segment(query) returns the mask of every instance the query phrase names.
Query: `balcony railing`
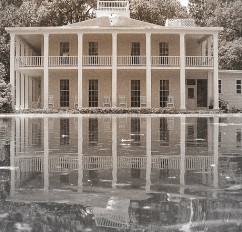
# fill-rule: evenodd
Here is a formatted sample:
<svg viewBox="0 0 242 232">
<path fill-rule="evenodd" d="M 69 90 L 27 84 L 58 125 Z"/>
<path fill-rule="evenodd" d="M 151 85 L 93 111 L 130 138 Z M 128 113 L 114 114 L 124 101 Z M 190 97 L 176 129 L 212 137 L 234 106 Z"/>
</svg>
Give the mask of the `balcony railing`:
<svg viewBox="0 0 242 232">
<path fill-rule="evenodd" d="M 212 67 L 214 64 L 214 58 L 210 56 L 187 56 L 186 59 L 186 66 L 189 67 Z"/>
<path fill-rule="evenodd" d="M 98 1 L 97 4 L 97 9 L 99 10 L 114 11 L 116 10 L 121 11 L 125 11 L 129 10 L 129 1 Z"/>
<path fill-rule="evenodd" d="M 77 66 L 78 64 L 78 57 L 76 56 L 50 56 L 48 62 L 49 62 L 49 66 L 51 67 L 66 66 Z"/>
<path fill-rule="evenodd" d="M 20 57 L 15 57 L 15 67 L 41 67 L 43 66 L 43 62 L 44 58 L 43 56 L 18 56 Z"/>
<path fill-rule="evenodd" d="M 144 56 L 118 56 L 117 58 L 117 62 L 118 66 L 142 66 L 146 65 L 146 57 Z"/>
<path fill-rule="evenodd" d="M 112 56 L 83 56 L 83 66 L 111 66 L 112 64 Z"/>
<path fill-rule="evenodd" d="M 48 61 L 49 67 L 78 67 L 78 56 L 49 56 Z M 44 63 L 44 56 L 21 56 L 19 57 L 15 57 L 15 68 L 32 67 L 43 67 Z M 153 67 L 163 67 L 161 66 L 170 67 L 179 67 L 180 63 L 180 56 L 151 56 L 151 63 Z M 210 56 L 186 56 L 186 67 L 214 67 L 214 58 Z M 112 56 L 83 56 L 83 66 L 112 66 Z M 146 66 L 146 56 L 117 56 L 117 66 Z"/>
<path fill-rule="evenodd" d="M 178 56 L 152 56 L 151 59 L 151 64 L 154 66 L 179 66 L 180 64 L 180 57 Z"/>
</svg>

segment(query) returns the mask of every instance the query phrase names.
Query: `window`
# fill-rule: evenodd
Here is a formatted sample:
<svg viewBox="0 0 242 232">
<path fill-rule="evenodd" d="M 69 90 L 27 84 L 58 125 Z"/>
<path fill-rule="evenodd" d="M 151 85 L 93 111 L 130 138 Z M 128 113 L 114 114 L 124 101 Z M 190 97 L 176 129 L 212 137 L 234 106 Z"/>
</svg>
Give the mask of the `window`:
<svg viewBox="0 0 242 232">
<path fill-rule="evenodd" d="M 140 107 L 140 80 L 131 80 L 131 107 Z"/>
<path fill-rule="evenodd" d="M 89 60 L 89 64 L 98 64 L 98 56 L 97 58 L 98 54 L 98 42 L 89 42 L 89 57 L 90 55 Z"/>
<path fill-rule="evenodd" d="M 167 57 L 169 54 L 168 43 L 166 42 L 160 42 L 159 45 L 159 52 L 160 60 L 160 64 L 168 64 L 168 57 Z"/>
<path fill-rule="evenodd" d="M 92 145 L 97 145 L 98 141 L 98 119 L 96 118 L 89 118 L 89 144 Z"/>
<path fill-rule="evenodd" d="M 132 55 L 131 60 L 131 64 L 139 64 L 140 62 L 140 56 L 139 58 L 140 54 L 140 42 L 132 42 L 131 45 L 131 57 Z"/>
<path fill-rule="evenodd" d="M 69 120 L 69 118 L 63 118 L 65 119 L 60 119 L 60 145 L 67 145 L 69 144 L 70 128 L 69 123 L 70 125 Z"/>
<path fill-rule="evenodd" d="M 237 94 L 241 94 L 241 80 L 236 80 L 236 92 Z"/>
<path fill-rule="evenodd" d="M 221 80 L 218 80 L 218 92 L 221 93 Z"/>
<path fill-rule="evenodd" d="M 60 107 L 69 107 L 69 80 L 67 79 L 62 79 L 64 80 L 60 80 Z"/>
<path fill-rule="evenodd" d="M 194 79 L 187 79 L 186 82 L 187 85 L 196 85 L 196 80 Z"/>
<path fill-rule="evenodd" d="M 89 107 L 98 107 L 98 80 L 96 79 L 90 79 L 89 82 Z"/>
<path fill-rule="evenodd" d="M 69 42 L 60 42 L 60 56 L 69 56 L 70 45 Z"/>
<path fill-rule="evenodd" d="M 167 102 L 167 98 L 169 95 L 169 80 L 160 80 L 160 107 L 166 107 Z"/>
</svg>

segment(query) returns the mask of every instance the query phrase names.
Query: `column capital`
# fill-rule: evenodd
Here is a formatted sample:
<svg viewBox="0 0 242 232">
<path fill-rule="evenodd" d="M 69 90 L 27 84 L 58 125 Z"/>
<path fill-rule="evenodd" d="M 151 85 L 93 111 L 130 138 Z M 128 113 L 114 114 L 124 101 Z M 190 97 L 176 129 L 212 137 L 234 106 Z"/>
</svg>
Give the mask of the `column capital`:
<svg viewBox="0 0 242 232">
<path fill-rule="evenodd" d="M 151 36 L 151 32 L 146 32 L 145 35 L 146 33 L 146 37 L 150 37 Z"/>
<path fill-rule="evenodd" d="M 44 32 L 46 33 L 43 33 L 44 37 L 49 37 L 49 33 L 48 32 Z"/>
</svg>

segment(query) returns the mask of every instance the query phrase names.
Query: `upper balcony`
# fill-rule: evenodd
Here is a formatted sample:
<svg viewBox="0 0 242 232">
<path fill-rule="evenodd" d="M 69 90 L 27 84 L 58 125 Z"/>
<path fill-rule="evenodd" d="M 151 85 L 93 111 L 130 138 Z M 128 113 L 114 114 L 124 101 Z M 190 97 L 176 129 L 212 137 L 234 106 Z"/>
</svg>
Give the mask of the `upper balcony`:
<svg viewBox="0 0 242 232">
<path fill-rule="evenodd" d="M 77 68 L 78 64 L 78 56 L 49 56 L 48 61 L 49 68 Z M 180 68 L 180 56 L 151 56 L 151 64 L 152 68 Z M 44 64 L 44 56 L 20 56 L 15 58 L 15 68 L 43 68 Z M 210 56 L 186 56 L 185 59 L 186 68 L 213 68 L 214 64 L 214 57 Z M 107 68 L 112 66 L 112 56 L 82 56 L 82 65 L 84 68 L 93 67 L 107 67 Z M 146 56 L 117 56 L 117 67 L 123 67 L 146 67 Z"/>
</svg>

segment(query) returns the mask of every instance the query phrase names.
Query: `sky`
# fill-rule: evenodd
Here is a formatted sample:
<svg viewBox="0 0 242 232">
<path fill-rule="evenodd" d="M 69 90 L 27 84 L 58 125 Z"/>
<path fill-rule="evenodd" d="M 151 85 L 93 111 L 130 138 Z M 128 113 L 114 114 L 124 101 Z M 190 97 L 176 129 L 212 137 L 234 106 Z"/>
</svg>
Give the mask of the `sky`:
<svg viewBox="0 0 242 232">
<path fill-rule="evenodd" d="M 188 0 L 180 0 L 180 1 L 183 6 L 187 6 L 188 4 Z"/>
</svg>

